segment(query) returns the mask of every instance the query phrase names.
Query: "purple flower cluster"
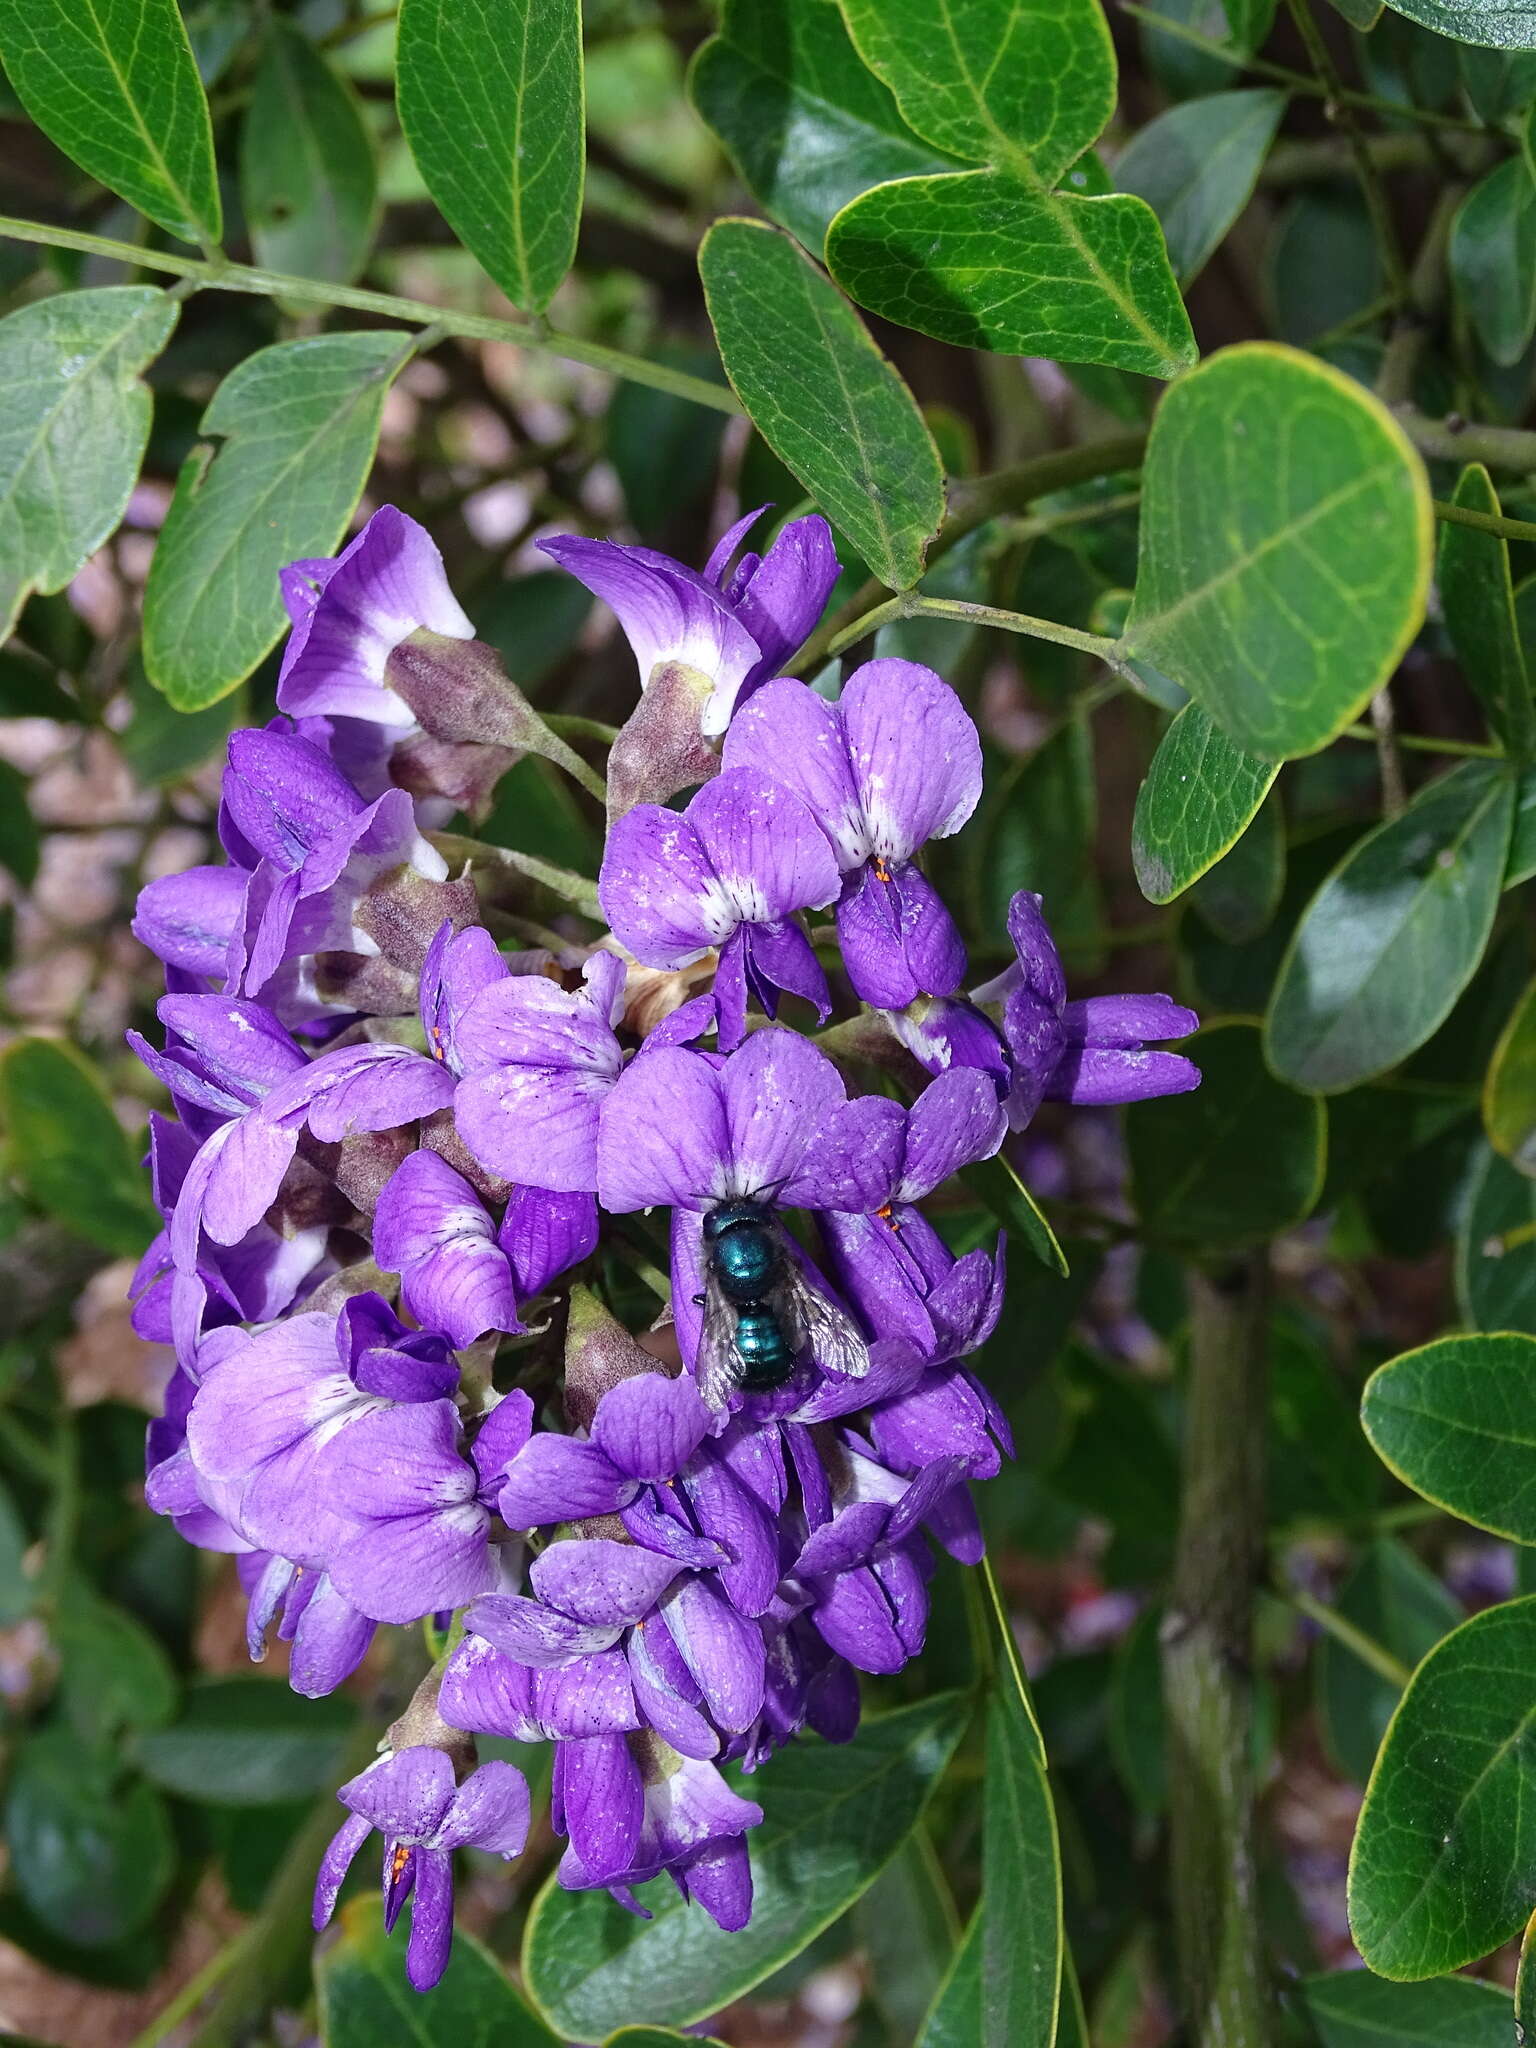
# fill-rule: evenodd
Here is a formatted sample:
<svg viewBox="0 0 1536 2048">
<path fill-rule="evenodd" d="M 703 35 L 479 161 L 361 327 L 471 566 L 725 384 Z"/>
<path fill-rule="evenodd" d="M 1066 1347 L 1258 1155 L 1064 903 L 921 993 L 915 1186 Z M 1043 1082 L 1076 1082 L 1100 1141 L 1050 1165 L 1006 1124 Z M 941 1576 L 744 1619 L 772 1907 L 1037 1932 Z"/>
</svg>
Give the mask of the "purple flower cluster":
<svg viewBox="0 0 1536 2048">
<path fill-rule="evenodd" d="M 283 583 L 293 623 L 271 726 L 232 737 L 218 828 L 227 859 L 146 887 L 134 927 L 167 966 L 163 1045 L 133 1041 L 176 1109 L 150 1122 L 151 1179 L 165 1222 L 135 1280 L 136 1327 L 176 1349 L 165 1414 L 149 1431 L 147 1498 L 196 1544 L 236 1554 L 256 1658 L 275 1627 L 301 1693 L 326 1694 L 358 1668 L 378 1627 L 435 1619 L 449 1642 L 379 1760 L 340 1791 L 348 1812 L 316 1889 L 318 1926 L 366 1834 L 383 1834 L 386 1921 L 412 1898 L 411 1981 L 435 1982 L 451 1939 L 453 1850 L 519 1854 L 528 1828 L 527 1786 L 506 1763 L 475 1764 L 475 1734 L 555 1744 L 552 1803 L 563 1884 L 619 1897 L 663 1871 L 728 1929 L 751 1913 L 748 1835 L 762 1813 L 721 1767 L 752 1773 L 804 1729 L 844 1742 L 859 1721 L 858 1673 L 894 1674 L 923 1646 L 936 1547 L 974 1563 L 983 1545 L 969 1490 L 1010 1452 L 1007 1422 L 967 1362 L 1000 1318 L 1004 1247 L 954 1252 L 920 1205 L 955 1173 L 992 1155 L 1046 1096 L 1108 1103 L 1195 1086 L 1193 1066 L 1146 1043 L 1187 1034 L 1197 1020 L 1161 995 L 1071 1001 L 1036 897 L 1014 898 L 1009 973 L 967 996 L 963 939 L 919 861 L 924 844 L 961 828 L 982 794 L 981 744 L 957 695 L 929 669 L 888 658 L 858 668 L 835 703 L 776 671 L 815 624 L 838 568 L 824 521 L 792 521 L 765 555 L 732 560 L 752 520 L 728 534 L 701 577 L 653 551 L 569 538 L 544 545 L 613 606 L 638 656 L 645 693 L 631 726 L 706 768 L 686 806 L 615 801 L 596 893 L 609 927 L 554 953 L 498 945 L 469 871 L 452 874 L 433 830 L 483 798 L 539 725 L 457 607 L 426 533 L 388 507 L 333 561 L 295 563 Z M 832 1015 L 830 965 L 916 1059 L 907 1098 L 850 1092 L 845 1069 L 812 1038 L 770 1022 L 787 996 Z M 670 1212 L 670 1297 L 650 1331 L 629 1332 L 609 1308 L 613 1261 L 646 1261 L 640 1211 Z"/>
</svg>

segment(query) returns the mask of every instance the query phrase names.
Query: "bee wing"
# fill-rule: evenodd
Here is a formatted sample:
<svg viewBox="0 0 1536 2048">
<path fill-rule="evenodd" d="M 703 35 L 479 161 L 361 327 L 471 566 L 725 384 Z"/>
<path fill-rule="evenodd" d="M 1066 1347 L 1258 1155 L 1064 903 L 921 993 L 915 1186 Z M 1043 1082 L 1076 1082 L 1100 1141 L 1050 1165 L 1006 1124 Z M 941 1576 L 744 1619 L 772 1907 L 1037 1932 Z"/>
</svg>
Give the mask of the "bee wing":
<svg viewBox="0 0 1536 2048">
<path fill-rule="evenodd" d="M 713 1272 L 705 1275 L 702 1325 L 695 1370 L 701 1396 L 710 1410 L 723 1411 L 746 1373 L 746 1364 L 736 1343 L 737 1311 L 724 1295 Z"/>
<path fill-rule="evenodd" d="M 848 1314 L 806 1280 L 797 1264 L 787 1259 L 778 1303 L 790 1343 L 797 1355 L 809 1351 L 818 1367 L 842 1377 L 862 1377 L 870 1367 L 868 1347 Z"/>
</svg>

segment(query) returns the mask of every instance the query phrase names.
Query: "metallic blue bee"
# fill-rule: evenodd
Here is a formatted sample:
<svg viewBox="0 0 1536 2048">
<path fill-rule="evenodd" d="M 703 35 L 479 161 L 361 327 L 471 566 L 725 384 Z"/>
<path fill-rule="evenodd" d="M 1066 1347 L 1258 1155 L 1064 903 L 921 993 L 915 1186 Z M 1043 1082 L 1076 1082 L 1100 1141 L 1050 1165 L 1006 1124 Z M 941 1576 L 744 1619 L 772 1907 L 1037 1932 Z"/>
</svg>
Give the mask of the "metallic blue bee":
<svg viewBox="0 0 1536 2048">
<path fill-rule="evenodd" d="M 765 1394 L 785 1385 L 809 1354 L 822 1369 L 843 1376 L 862 1376 L 869 1368 L 868 1348 L 847 1315 L 808 1283 L 793 1255 L 788 1235 L 768 1202 L 746 1197 L 726 1201 L 704 1215 L 705 1292 L 697 1298 L 704 1310 L 698 1369 L 701 1392 L 711 1408 L 724 1409 L 733 1390 Z"/>
</svg>

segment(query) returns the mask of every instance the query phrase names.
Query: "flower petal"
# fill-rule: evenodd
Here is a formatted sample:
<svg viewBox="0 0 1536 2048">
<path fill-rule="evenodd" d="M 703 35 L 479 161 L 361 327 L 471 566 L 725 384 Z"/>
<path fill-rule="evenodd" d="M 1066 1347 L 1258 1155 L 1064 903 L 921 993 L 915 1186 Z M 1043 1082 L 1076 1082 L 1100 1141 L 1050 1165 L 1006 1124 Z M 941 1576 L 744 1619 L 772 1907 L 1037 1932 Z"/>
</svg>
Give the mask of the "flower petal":
<svg viewBox="0 0 1536 2048">
<path fill-rule="evenodd" d="M 598 898 L 617 940 L 642 963 L 656 968 L 679 969 L 728 937 L 741 918 L 721 882 L 692 814 L 701 799 L 697 797 L 685 815 L 656 804 L 637 804 L 611 825 L 599 875 Z"/>
<path fill-rule="evenodd" d="M 650 1612 L 678 1572 L 673 1560 L 628 1542 L 598 1537 L 554 1542 L 534 1560 L 528 1577 L 535 1592 L 547 1605 L 580 1622 L 607 1627 L 631 1625 Z"/>
<path fill-rule="evenodd" d="M 748 769 L 777 778 L 802 799 L 833 846 L 841 869 L 860 866 L 871 851 L 839 711 L 803 682 L 785 676 L 766 682 L 735 714 L 722 746 L 724 769 Z"/>
<path fill-rule="evenodd" d="M 722 1079 L 708 1057 L 684 1049 L 667 1047 L 638 1059 L 627 1069 L 603 1103 L 597 1145 L 598 1197 L 603 1208 L 621 1213 L 665 1203 L 702 1209 L 726 1193 L 730 1138 Z M 752 1041 L 791 1037 L 789 1033 L 765 1032 Z"/>
<path fill-rule="evenodd" d="M 592 1426 L 592 1440 L 619 1471 L 636 1480 L 659 1481 L 675 1477 L 710 1429 L 711 1415 L 691 1382 L 685 1378 L 673 1379 L 657 1372 L 618 1382 L 601 1397 Z"/>
<path fill-rule="evenodd" d="M 927 667 L 908 661 L 883 657 L 862 665 L 848 681 L 839 702 L 854 778 L 862 800 L 872 851 L 889 859 L 907 860 L 926 840 L 955 833 L 972 814 L 982 790 L 982 751 L 975 725 L 951 687 Z"/>
</svg>

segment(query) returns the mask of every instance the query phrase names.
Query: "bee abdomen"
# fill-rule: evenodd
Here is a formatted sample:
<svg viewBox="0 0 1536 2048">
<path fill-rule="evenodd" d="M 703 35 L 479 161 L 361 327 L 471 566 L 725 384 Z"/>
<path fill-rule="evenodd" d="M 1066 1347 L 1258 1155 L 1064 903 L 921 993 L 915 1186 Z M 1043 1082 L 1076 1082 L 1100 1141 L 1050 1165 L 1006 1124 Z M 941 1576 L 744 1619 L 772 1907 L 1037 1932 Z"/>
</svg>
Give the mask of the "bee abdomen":
<svg viewBox="0 0 1536 2048">
<path fill-rule="evenodd" d="M 740 1384 L 748 1391 L 772 1389 L 784 1383 L 794 1370 L 795 1361 L 776 1312 L 758 1302 L 739 1310 L 735 1343 L 745 1368 Z"/>
</svg>

